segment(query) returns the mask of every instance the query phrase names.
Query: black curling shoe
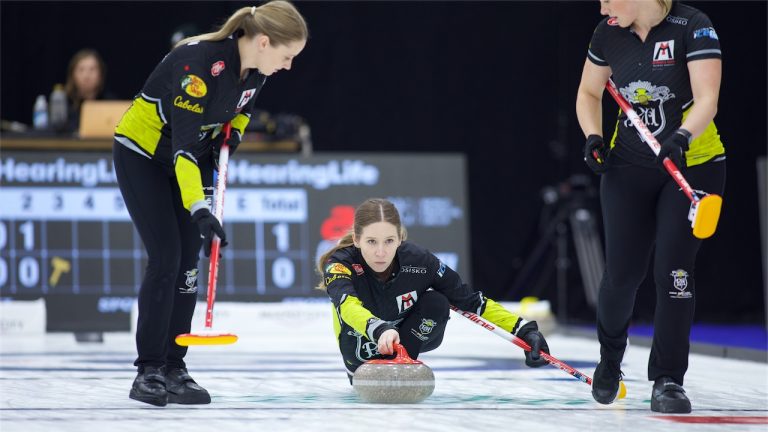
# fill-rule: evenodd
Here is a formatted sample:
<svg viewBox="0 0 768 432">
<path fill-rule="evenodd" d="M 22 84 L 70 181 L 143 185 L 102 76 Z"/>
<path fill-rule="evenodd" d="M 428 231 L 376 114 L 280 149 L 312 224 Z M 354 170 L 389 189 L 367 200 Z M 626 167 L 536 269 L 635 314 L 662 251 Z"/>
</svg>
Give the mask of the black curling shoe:
<svg viewBox="0 0 768 432">
<path fill-rule="evenodd" d="M 691 404 L 682 386 L 677 383 L 671 378 L 666 376 L 656 379 L 653 387 L 651 401 L 651 410 L 655 412 L 678 414 L 686 414 L 691 412 Z"/>
<path fill-rule="evenodd" d="M 620 383 L 622 379 L 622 374 L 619 361 L 612 361 L 601 359 L 595 371 L 592 384 L 592 394 L 594 399 L 601 404 L 611 404 L 617 399 Z"/>
<path fill-rule="evenodd" d="M 133 383 L 132 389 L 130 390 L 129 397 L 135 400 L 157 406 L 165 406 L 168 401 L 168 394 L 166 390 L 166 383 L 163 368 L 149 366 L 145 366 L 142 372 L 139 372 Z"/>
<path fill-rule="evenodd" d="M 165 375 L 169 403 L 188 404 L 209 404 L 211 400 L 209 393 L 192 379 L 185 368 L 175 368 L 169 370 Z"/>
</svg>

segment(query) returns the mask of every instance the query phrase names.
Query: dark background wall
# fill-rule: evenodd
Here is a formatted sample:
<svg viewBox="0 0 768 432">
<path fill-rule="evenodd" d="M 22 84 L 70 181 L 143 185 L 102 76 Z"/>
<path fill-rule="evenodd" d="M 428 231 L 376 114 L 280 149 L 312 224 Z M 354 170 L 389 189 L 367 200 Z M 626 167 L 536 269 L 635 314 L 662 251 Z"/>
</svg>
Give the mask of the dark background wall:
<svg viewBox="0 0 768 432">
<path fill-rule="evenodd" d="M 545 186 L 557 185 L 578 174 L 596 183 L 581 160 L 583 139 L 575 117 L 575 95 L 591 32 L 600 19 L 598 2 L 333 2 L 296 2 L 309 24 L 312 38 L 290 72 L 281 72 L 270 78 L 257 103 L 261 108 L 274 112 L 298 113 L 310 122 L 316 151 L 461 152 L 467 154 L 470 200 L 470 229 L 474 285 L 494 297 L 513 300 L 532 293 L 556 301 L 551 251 L 544 255 L 524 284 L 513 284 L 541 236 L 544 210 L 540 192 Z M 702 247 L 697 265 L 697 318 L 703 321 L 762 322 L 764 309 L 755 159 L 766 154 L 766 3 L 762 1 L 688 2 L 706 12 L 713 21 L 723 48 L 724 72 L 717 123 L 728 151 L 728 176 L 724 208 L 717 234 Z M 1 2 L 0 117 L 30 123 L 35 95 L 49 93 L 54 82 L 63 82 L 69 57 L 82 47 L 92 47 L 102 53 L 109 67 L 108 88 L 120 98 L 131 98 L 168 49 L 171 33 L 181 25 L 191 23 L 206 32 L 237 8 L 251 5 L 240 2 Z M 572 315 L 588 317 L 592 315 L 583 302 L 578 274 L 572 267 L 568 278 Z M 644 286 L 639 295 L 637 318 L 647 318 L 653 306 L 652 288 Z M 606 100 L 606 111 L 613 116 L 618 108 Z"/>
</svg>

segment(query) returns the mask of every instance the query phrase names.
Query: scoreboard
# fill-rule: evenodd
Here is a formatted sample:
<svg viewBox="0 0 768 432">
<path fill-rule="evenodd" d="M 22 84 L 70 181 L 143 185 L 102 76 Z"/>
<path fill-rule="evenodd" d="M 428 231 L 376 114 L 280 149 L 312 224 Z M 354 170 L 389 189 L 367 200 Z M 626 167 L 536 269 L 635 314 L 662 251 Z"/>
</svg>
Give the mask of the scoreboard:
<svg viewBox="0 0 768 432">
<path fill-rule="evenodd" d="M 315 272 L 316 258 L 351 226 L 354 207 L 369 197 L 386 197 L 396 204 L 411 239 L 425 246 L 462 275 L 465 280 L 470 280 L 467 236 L 465 162 L 460 154 L 317 154 L 308 158 L 294 155 L 270 155 L 242 152 L 230 159 L 223 223 L 230 246 L 222 249 L 217 288 L 217 301 L 277 301 L 289 297 L 310 297 L 326 295 L 314 289 L 320 278 Z M 116 182 L 110 152 L 71 152 L 63 153 L 5 150 L 0 158 L 0 297 L 5 300 L 45 298 L 49 330 L 121 330 L 130 328 L 128 317 L 142 280 L 146 261 L 143 245 L 129 217 Z M 201 256 L 198 294 L 203 298 L 206 292 L 208 260 Z"/>
</svg>

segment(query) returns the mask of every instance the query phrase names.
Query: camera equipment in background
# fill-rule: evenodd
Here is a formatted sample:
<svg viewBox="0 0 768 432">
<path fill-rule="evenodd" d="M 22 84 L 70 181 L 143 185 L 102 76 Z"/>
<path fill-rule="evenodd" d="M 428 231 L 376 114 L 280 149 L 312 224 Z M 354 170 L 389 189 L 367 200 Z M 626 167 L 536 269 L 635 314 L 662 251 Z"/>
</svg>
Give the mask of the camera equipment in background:
<svg viewBox="0 0 768 432">
<path fill-rule="evenodd" d="M 253 109 L 251 119 L 246 129 L 247 135 L 251 135 L 248 139 L 254 139 L 258 141 L 270 142 L 279 141 L 297 141 L 300 145 L 300 150 L 303 156 L 310 156 L 312 153 L 312 146 L 310 128 L 306 121 L 301 117 L 295 114 L 285 113 L 272 114 L 265 110 Z"/>
<path fill-rule="evenodd" d="M 584 292 L 584 299 L 591 309 L 590 317 L 596 308 L 598 291 L 604 268 L 604 257 L 602 243 L 598 228 L 596 205 L 597 191 L 591 180 L 590 176 L 579 174 L 570 177 L 558 184 L 544 187 L 540 193 L 544 204 L 541 214 L 541 228 L 537 241 L 507 294 L 505 298 L 519 298 L 525 290 L 525 295 L 543 298 L 547 297 L 544 292 L 549 285 L 553 272 L 556 277 L 555 285 L 557 297 L 556 315 L 559 323 L 564 324 L 568 322 L 569 312 L 568 303 L 577 303 L 580 299 L 576 297 L 572 287 L 568 286 L 568 271 L 571 266 L 571 256 L 569 248 L 569 228 L 571 235 L 572 245 L 575 252 Z"/>
</svg>

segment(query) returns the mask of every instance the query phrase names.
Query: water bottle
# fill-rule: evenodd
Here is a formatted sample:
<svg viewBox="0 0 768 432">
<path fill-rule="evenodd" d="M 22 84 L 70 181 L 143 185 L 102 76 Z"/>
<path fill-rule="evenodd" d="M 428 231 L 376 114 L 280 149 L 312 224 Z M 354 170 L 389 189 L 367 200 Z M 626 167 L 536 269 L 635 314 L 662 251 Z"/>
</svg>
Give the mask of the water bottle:
<svg viewBox="0 0 768 432">
<path fill-rule="evenodd" d="M 36 100 L 34 105 L 33 112 L 33 125 L 34 129 L 42 130 L 48 128 L 48 106 L 47 101 L 45 95 L 39 95 Z"/>
<path fill-rule="evenodd" d="M 66 128 L 67 124 L 67 97 L 62 84 L 56 84 L 54 87 L 50 97 L 50 118 L 51 126 L 56 130 L 62 130 Z"/>
</svg>

